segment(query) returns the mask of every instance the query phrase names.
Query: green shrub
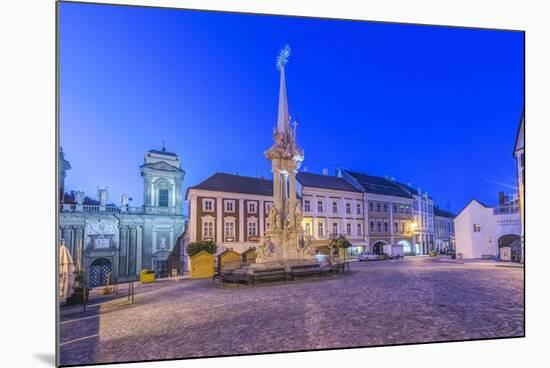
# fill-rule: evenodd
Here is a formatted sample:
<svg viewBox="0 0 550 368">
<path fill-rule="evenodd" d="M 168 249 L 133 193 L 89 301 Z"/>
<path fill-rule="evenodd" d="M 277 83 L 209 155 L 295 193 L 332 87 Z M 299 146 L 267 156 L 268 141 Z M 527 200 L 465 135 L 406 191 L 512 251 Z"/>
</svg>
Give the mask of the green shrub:
<svg viewBox="0 0 550 368">
<path fill-rule="evenodd" d="M 202 242 L 193 242 L 188 244 L 186 250 L 187 250 L 187 254 L 192 257 L 193 256 L 201 252 L 201 251 L 205 251 L 211 254 L 215 254 L 217 250 L 217 246 L 214 242 L 210 241 L 204 241 Z"/>
<path fill-rule="evenodd" d="M 432 257 L 434 257 L 438 255 L 438 252 L 434 250 L 433 250 L 429 252 L 429 256 Z"/>
</svg>

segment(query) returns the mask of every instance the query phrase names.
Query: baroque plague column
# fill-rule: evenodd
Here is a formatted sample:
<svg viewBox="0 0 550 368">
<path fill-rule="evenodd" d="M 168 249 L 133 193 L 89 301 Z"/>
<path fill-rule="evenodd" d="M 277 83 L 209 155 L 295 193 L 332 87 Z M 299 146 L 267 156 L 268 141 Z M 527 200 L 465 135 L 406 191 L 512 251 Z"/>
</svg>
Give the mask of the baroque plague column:
<svg viewBox="0 0 550 368">
<path fill-rule="evenodd" d="M 277 67 L 280 72 L 280 88 L 277 125 L 273 133 L 274 144 L 264 154 L 267 159 L 271 161 L 273 177 L 273 196 L 274 202 L 267 219 L 267 229 L 260 245 L 257 250 L 257 262 L 279 261 L 286 260 L 312 258 L 310 248 L 304 243 L 302 225 L 302 211 L 296 195 L 296 174 L 304 158 L 304 152 L 296 145 L 296 122 L 294 122 L 294 129 L 291 129 L 286 90 L 285 73 L 285 66 L 288 62 L 290 55 L 290 48 L 287 44 L 280 52 L 277 58 Z"/>
</svg>

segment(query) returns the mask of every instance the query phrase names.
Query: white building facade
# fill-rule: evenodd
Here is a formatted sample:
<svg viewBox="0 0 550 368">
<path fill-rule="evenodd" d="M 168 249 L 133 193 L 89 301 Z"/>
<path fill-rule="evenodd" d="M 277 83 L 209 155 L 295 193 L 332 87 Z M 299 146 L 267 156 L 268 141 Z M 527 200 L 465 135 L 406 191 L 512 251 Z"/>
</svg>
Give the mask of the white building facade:
<svg viewBox="0 0 550 368">
<path fill-rule="evenodd" d="M 474 199 L 458 214 L 454 220 L 456 245 L 456 253 L 458 258 L 474 259 L 479 258 L 491 258 L 519 262 L 521 258 L 521 223 L 518 205 L 489 207 Z"/>
</svg>

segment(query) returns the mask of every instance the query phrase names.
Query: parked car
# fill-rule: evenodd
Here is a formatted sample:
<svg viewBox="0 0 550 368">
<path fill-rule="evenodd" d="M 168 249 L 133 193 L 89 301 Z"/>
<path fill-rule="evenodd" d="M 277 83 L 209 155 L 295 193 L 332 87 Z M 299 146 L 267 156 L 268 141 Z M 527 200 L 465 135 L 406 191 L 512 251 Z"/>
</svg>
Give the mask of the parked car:
<svg viewBox="0 0 550 368">
<path fill-rule="evenodd" d="M 360 261 L 367 261 L 378 260 L 378 255 L 374 253 L 370 252 L 365 252 L 358 255 L 359 262 Z"/>
</svg>

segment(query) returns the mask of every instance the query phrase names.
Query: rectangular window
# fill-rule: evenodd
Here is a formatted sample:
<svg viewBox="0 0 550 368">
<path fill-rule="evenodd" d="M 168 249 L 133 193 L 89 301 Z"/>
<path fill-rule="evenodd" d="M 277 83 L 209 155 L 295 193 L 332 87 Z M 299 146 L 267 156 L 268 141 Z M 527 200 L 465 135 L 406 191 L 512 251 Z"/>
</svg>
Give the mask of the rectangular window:
<svg viewBox="0 0 550 368">
<path fill-rule="evenodd" d="M 337 213 L 338 211 L 338 207 L 337 202 L 333 202 L 332 205 L 332 211 L 333 213 Z"/>
<path fill-rule="evenodd" d="M 337 223 L 333 223 L 332 226 L 332 234 L 334 235 L 338 234 L 338 225 Z"/>
<path fill-rule="evenodd" d="M 213 231 L 214 223 L 211 221 L 204 221 L 203 224 L 203 232 L 202 234 L 203 238 L 209 238 L 213 237 Z"/>
<path fill-rule="evenodd" d="M 235 210 L 235 208 L 234 201 L 230 200 L 232 201 L 226 201 L 224 202 L 225 206 L 225 212 L 234 212 Z"/>
<path fill-rule="evenodd" d="M 384 224 L 384 231 L 387 232 L 388 232 L 389 228 L 388 224 L 386 221 Z"/>
<path fill-rule="evenodd" d="M 385 202 L 383 206 L 384 208 L 384 212 L 388 212 L 388 206 Z"/>
<path fill-rule="evenodd" d="M 256 236 L 257 234 L 257 225 L 256 221 L 251 221 L 249 222 L 248 223 L 248 236 Z"/>
<path fill-rule="evenodd" d="M 310 212 L 311 211 L 310 206 L 310 200 L 305 200 L 304 203 L 304 209 L 306 212 Z"/>
<path fill-rule="evenodd" d="M 394 222 L 394 231 L 397 232 L 398 232 L 398 222 Z"/>
<path fill-rule="evenodd" d="M 225 236 L 228 237 L 234 237 L 235 235 L 234 228 L 235 230 L 235 223 L 232 221 L 226 221 L 225 224 Z"/>
<path fill-rule="evenodd" d="M 373 202 L 369 202 L 369 207 L 370 211 L 374 211 L 374 206 Z"/>
<path fill-rule="evenodd" d="M 169 205 L 168 201 L 169 195 L 169 190 L 167 189 L 160 189 L 159 192 L 159 206 L 162 207 L 168 207 Z"/>
<path fill-rule="evenodd" d="M 380 222 L 378 222 L 377 225 L 378 232 L 381 232 L 382 230 L 382 223 Z"/>
<path fill-rule="evenodd" d="M 481 232 L 481 224 L 473 224 L 473 231 L 476 232 Z"/>
<path fill-rule="evenodd" d="M 362 228 L 361 224 L 357 224 L 357 235 L 360 236 L 362 235 Z"/>
<path fill-rule="evenodd" d="M 397 206 L 395 203 L 393 206 L 393 212 L 396 213 L 397 213 Z"/>
<path fill-rule="evenodd" d="M 318 201 L 317 206 L 318 206 L 317 210 L 319 211 L 317 212 L 323 212 L 323 203 L 322 201 Z"/>
<path fill-rule="evenodd" d="M 370 221 L 370 231 L 374 231 L 375 225 L 374 226 L 374 221 Z"/>
<path fill-rule="evenodd" d="M 362 205 L 358 204 L 356 206 L 356 212 L 358 215 L 361 214 L 361 206 Z"/>
<path fill-rule="evenodd" d="M 248 212 L 251 213 L 256 213 L 257 209 L 256 211 L 256 202 L 248 202 Z"/>
<path fill-rule="evenodd" d="M 309 223 L 305 223 L 305 230 L 306 236 L 311 236 L 311 224 Z"/>
<path fill-rule="evenodd" d="M 349 236 L 353 235 L 352 234 L 352 228 L 350 223 L 346 224 L 346 234 Z"/>
<path fill-rule="evenodd" d="M 346 203 L 346 212 L 347 214 L 351 214 L 351 205 L 350 203 Z"/>
<path fill-rule="evenodd" d="M 204 199 L 203 202 L 203 211 L 213 211 L 213 200 L 209 199 Z"/>
<path fill-rule="evenodd" d="M 266 214 L 270 212 L 268 211 L 270 211 L 273 204 L 274 203 L 269 202 L 265 204 Z"/>
<path fill-rule="evenodd" d="M 381 212 L 381 204 L 379 203 L 376 204 L 377 212 Z"/>
<path fill-rule="evenodd" d="M 318 237 L 320 238 L 324 237 L 324 227 L 323 223 L 318 223 Z"/>
</svg>

